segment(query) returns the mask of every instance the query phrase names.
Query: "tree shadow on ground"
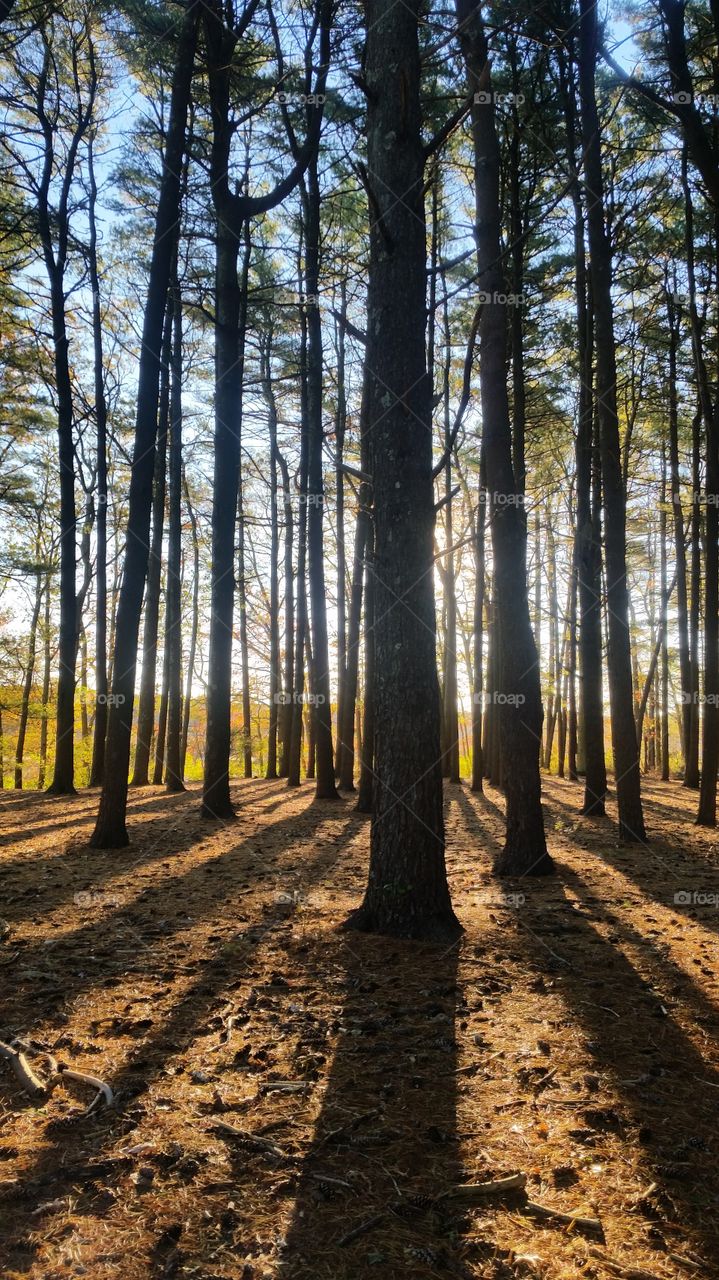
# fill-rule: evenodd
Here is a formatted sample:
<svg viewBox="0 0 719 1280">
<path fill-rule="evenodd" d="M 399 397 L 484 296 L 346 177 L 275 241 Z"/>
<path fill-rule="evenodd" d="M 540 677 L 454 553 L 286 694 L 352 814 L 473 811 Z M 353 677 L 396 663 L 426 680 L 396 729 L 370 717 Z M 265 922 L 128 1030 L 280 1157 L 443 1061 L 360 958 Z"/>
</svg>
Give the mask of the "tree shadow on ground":
<svg viewBox="0 0 719 1280">
<path fill-rule="evenodd" d="M 455 1024 L 458 944 L 447 950 L 353 933 L 333 936 L 327 946 L 324 980 L 337 996 L 337 1034 L 331 1066 L 309 1149 L 299 1165 L 292 1218 L 288 1229 L 276 1280 L 354 1280 L 368 1274 L 386 1280 L 463 1274 L 456 1235 L 459 1224 L 456 1206 L 433 1204 L 435 1197 L 462 1180 L 456 1130 L 456 1057 Z"/>
<path fill-rule="evenodd" d="M 579 904 L 569 899 L 559 881 L 535 901 L 531 893 L 515 919 L 525 943 L 525 953 L 542 974 L 547 972 L 586 1037 L 586 1049 L 603 1091 L 609 1091 L 610 1101 L 591 1099 L 576 1104 L 575 1121 L 594 1150 L 618 1135 L 624 1147 L 634 1147 L 639 1171 L 654 1188 L 634 1210 L 652 1222 L 658 1233 L 654 1247 L 666 1252 L 688 1243 L 707 1258 L 715 1258 L 719 1244 L 715 1210 L 719 1195 L 715 1113 L 719 1076 L 673 1017 L 672 1010 L 620 949 L 627 936 L 617 930 L 608 941 L 598 927 L 608 919 L 602 900 L 587 894 L 585 883 L 563 864 L 559 878 L 578 892 Z M 682 999 L 690 987 L 681 985 Z"/>
<path fill-rule="evenodd" d="M 61 1209 L 67 1196 L 73 1203 L 73 1213 L 101 1220 L 116 1201 L 122 1183 L 122 1198 L 136 1195 L 129 1179 L 139 1160 L 117 1154 L 118 1142 L 129 1146 L 157 1099 L 149 1099 L 157 1082 L 184 1074 L 188 1052 L 210 1066 L 207 1082 L 245 1084 L 251 1073 L 271 1067 L 272 1055 L 262 1054 L 248 1064 L 245 1054 L 233 1051 L 220 1069 L 216 1052 L 221 1011 L 230 1001 L 238 1010 L 238 1022 L 248 1023 L 267 1002 L 258 1001 L 253 983 L 267 978 L 268 954 L 290 947 L 295 920 L 285 907 L 274 904 L 238 929 L 234 925 L 209 958 L 200 957 L 192 967 L 197 975 L 173 1002 L 167 1016 L 153 1008 L 155 1018 L 135 1047 L 125 1048 L 123 1066 L 107 1079 L 116 1097 L 116 1106 L 74 1126 L 48 1124 L 37 1157 L 26 1165 L 12 1199 L 12 1228 L 6 1235 L 6 1257 L 17 1270 L 31 1270 L 51 1223 L 37 1215 L 38 1204 L 49 1200 L 50 1217 Z M 184 1205 L 189 1235 L 198 1240 L 208 1226 L 204 1219 L 217 1182 L 216 1159 L 205 1151 L 201 1148 L 191 1153 L 171 1149 L 148 1153 L 143 1159 L 158 1177 L 176 1182 L 178 1204 Z M 350 816 L 332 841 L 315 841 L 315 854 L 302 864 L 303 891 L 324 882 L 359 825 Z M 248 841 L 211 861 L 224 864 L 225 875 L 216 875 L 209 887 L 203 884 L 203 913 L 206 917 L 244 875 Z M 280 825 L 297 838 L 309 843 L 330 814 L 313 805 Z M 162 958 L 150 950 L 135 971 L 162 975 Z M 148 1262 L 148 1275 L 168 1275 L 163 1249 Z M 259 1012 L 268 1021 L 267 1034 L 276 1039 L 275 1014 Z M 17 1091 L 10 1085 L 4 1104 L 17 1110 Z M 97 984 L 89 977 L 74 985 L 72 995 Z M 196 1182 L 210 1175 L 206 1195 L 200 1196 Z M 183 878 L 186 884 L 205 871 L 208 864 Z M 227 1180 L 222 1184 L 221 1203 L 227 1205 Z M 209 1103 L 202 1102 L 202 1112 L 217 1110 Z M 331 817 L 343 819 L 334 808 Z M 269 990 L 275 985 L 270 972 Z M 195 1107 L 192 1122 L 198 1124 Z"/>
<path fill-rule="evenodd" d="M 266 816 L 289 802 L 286 787 L 278 794 L 278 785 L 265 784 L 267 794 L 254 792 L 248 797 L 245 785 L 240 791 L 240 811 L 237 822 L 208 823 L 198 812 L 198 791 L 160 797 L 151 803 L 131 805 L 131 817 L 141 813 L 143 821 L 132 823 L 133 842 L 123 850 L 98 850 L 90 848 L 73 817 L 72 827 L 58 841 L 58 847 L 42 853 L 25 853 L 5 858 L 3 872 L 4 917 L 12 924 L 28 918 L 38 919 L 65 903 L 70 903 L 77 894 L 92 907 L 88 894 L 96 895 L 110 882 L 130 876 L 134 870 L 186 852 L 224 827 L 231 833 L 246 820 Z M 159 809 L 157 816 L 146 817 L 147 811 Z M 33 837 L 33 830 L 22 835 L 23 840 Z M 95 907 L 101 900 L 95 897 Z"/>
<path fill-rule="evenodd" d="M 648 842 L 620 843 L 615 828 L 607 831 L 607 837 L 600 850 L 590 852 L 632 881 L 649 900 L 669 909 L 708 930 L 719 933 L 719 868 L 711 863 L 709 850 L 699 843 L 692 850 L 651 833 Z M 575 835 L 579 838 L 583 825 L 591 821 L 593 834 L 597 836 L 595 823 L 607 821 L 582 818 L 573 805 L 552 795 L 552 805 L 575 818 L 581 825 Z M 650 796 L 644 803 L 649 826 L 655 802 Z M 691 841 L 692 827 L 688 820 L 686 836 Z"/>
</svg>

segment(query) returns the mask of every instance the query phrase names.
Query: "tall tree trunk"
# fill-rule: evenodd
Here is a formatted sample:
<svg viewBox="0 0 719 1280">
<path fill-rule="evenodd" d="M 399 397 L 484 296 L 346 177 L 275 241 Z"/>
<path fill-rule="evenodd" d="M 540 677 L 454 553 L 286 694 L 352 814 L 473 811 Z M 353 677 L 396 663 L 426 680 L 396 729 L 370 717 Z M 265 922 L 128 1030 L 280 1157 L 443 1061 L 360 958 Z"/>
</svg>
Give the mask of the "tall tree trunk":
<svg viewBox="0 0 719 1280">
<path fill-rule="evenodd" d="M 271 379 L 272 332 L 270 327 L 262 353 L 262 369 L 263 393 L 267 405 L 270 452 L 270 611 L 269 623 L 270 644 L 268 752 L 266 778 L 270 780 L 277 778 L 277 747 L 279 712 L 281 697 L 280 649 L 279 626 L 279 529 L 278 506 L 277 409 Z"/>
<path fill-rule="evenodd" d="M 604 537 L 606 563 L 609 646 L 608 663 L 614 767 L 621 837 L 629 842 L 646 839 L 641 798 L 638 745 L 634 731 L 633 698 L 626 557 L 626 517 L 616 393 L 616 359 L 613 317 L 611 249 L 604 220 L 604 188 L 600 129 L 595 90 L 595 75 L 598 37 L 596 7 L 592 0 L 581 0 L 579 76 L 587 198 L 587 218 L 596 339 L 596 387 L 605 520 Z"/>
<path fill-rule="evenodd" d="M 188 654 L 181 743 L 181 763 L 180 774 L 184 779 L 186 765 L 194 672 L 199 626 L 199 595 L 200 553 L 197 519 L 191 500 L 187 479 L 183 469 L 184 496 L 190 525 L 193 556 L 192 605 L 192 620 Z"/>
<path fill-rule="evenodd" d="M 375 608 L 374 635 L 375 782 L 368 882 L 363 903 L 348 922 L 353 928 L 405 937 L 455 939 L 461 930 L 451 906 L 445 866 L 440 749 L 440 707 L 437 675 L 433 575 L 434 500 L 432 474 L 431 389 L 427 375 L 425 340 L 425 265 L 424 154 L 421 136 L 418 0 L 389 7 L 383 0 L 369 0 L 366 12 L 367 149 L 370 192 L 370 253 L 368 278 L 366 363 L 369 381 L 370 450 L 375 519 L 374 570 Z"/>
<path fill-rule="evenodd" d="M 239 628 L 242 689 L 242 749 L 244 778 L 251 778 L 253 773 L 251 707 L 247 594 L 247 573 L 246 562 L 244 494 L 242 467 L 242 461 L 240 457 L 240 471 L 238 481 L 238 596 Z"/>
<path fill-rule="evenodd" d="M 232 655 L 235 580 L 235 531 L 238 507 L 241 458 L 241 416 L 248 275 L 251 250 L 250 238 L 246 234 L 242 271 L 238 279 L 238 255 L 243 228 L 234 221 L 230 209 L 221 201 L 217 206 L 216 268 L 217 320 L 215 335 L 215 429 L 212 527 L 212 565 L 210 647 L 207 700 L 207 717 L 202 812 L 204 817 L 227 819 L 236 816 L 229 789 L 231 738 Z M 228 137 L 226 161 L 230 155 Z"/>
<path fill-rule="evenodd" d="M 353 736 L 354 714 L 354 700 L 349 717 L 345 711 L 348 657 L 347 642 L 347 601 L 345 529 L 344 451 L 347 416 L 346 381 L 346 330 L 347 298 L 346 281 L 343 277 L 340 284 L 340 317 L 336 326 L 337 342 L 337 401 L 335 415 L 335 481 L 336 523 L 337 585 L 337 644 L 338 664 L 337 731 L 335 746 L 335 773 L 340 787 L 343 756 L 343 725 Z M 350 779 L 350 790 L 354 784 Z"/>
<path fill-rule="evenodd" d="M 182 300 L 175 267 L 172 314 L 173 333 L 170 374 L 170 429 L 168 483 L 169 491 L 166 625 L 165 640 L 168 674 L 166 754 L 166 787 L 168 792 L 184 791 L 181 756 L 182 714 L 182 613 L 181 591 L 182 529 L 182 433 L 183 417 L 182 394 Z"/>
<path fill-rule="evenodd" d="M 678 417 L 677 358 L 680 339 L 679 317 L 673 299 L 673 284 L 665 278 L 665 292 L 669 337 L 667 392 L 668 403 L 670 500 L 671 504 L 677 584 L 677 614 L 678 648 L 682 701 L 682 751 L 684 770 L 684 787 L 698 786 L 698 776 L 690 776 L 692 709 L 691 703 L 692 677 L 689 642 L 689 624 L 685 530 L 680 488 Z M 666 558 L 666 547 L 662 541 L 663 554 Z"/>
<path fill-rule="evenodd" d="M 23 786 L 23 770 L 24 750 L 35 667 L 38 625 L 42 603 L 43 591 L 42 572 L 38 566 L 36 573 L 35 591 L 28 635 L 28 651 L 22 693 L 15 756 L 14 783 L 15 789 L 21 790 Z M 40 552 L 37 546 L 36 555 Z"/>
<path fill-rule="evenodd" d="M 155 725 L 157 656 L 162 578 L 162 554 L 165 522 L 167 455 L 168 434 L 170 411 L 170 369 L 172 330 L 172 307 L 168 304 L 163 335 L 158 418 L 158 425 L 153 485 L 152 514 L 152 534 L 147 569 L 144 606 L 144 623 L 142 647 L 142 664 L 138 710 L 134 765 L 131 786 L 147 786 L 150 780 L 149 773 Z"/>
<path fill-rule="evenodd" d="M 343 685 L 342 714 L 339 724 L 338 738 L 340 745 L 339 785 L 342 790 L 355 791 L 354 776 L 355 756 L 354 743 L 361 635 L 361 623 L 363 588 L 370 516 L 371 486 L 367 478 L 368 458 L 368 378 L 364 376 L 360 416 L 361 461 L 363 478 L 360 482 L 357 501 L 352 572 L 347 629 L 345 673 Z"/>
<path fill-rule="evenodd" d="M 477 508 L 474 551 L 475 555 L 475 583 L 473 633 L 473 686 L 472 735 L 472 771 L 471 790 L 477 792 L 483 791 L 484 765 L 483 761 L 484 747 L 482 731 L 482 713 L 484 697 L 484 669 L 483 662 L 486 571 L 485 559 L 486 491 L 484 453 L 482 449 L 480 456 L 479 492 Z"/>
<path fill-rule="evenodd" d="M 168 706 L 169 672 L 169 649 L 166 642 L 167 626 L 167 607 L 165 613 L 165 642 L 163 652 L 162 680 L 157 729 L 155 740 L 155 752 L 152 781 L 153 785 L 158 786 L 162 785 L 165 772 L 165 760 Z"/>
<path fill-rule="evenodd" d="M 124 572 L 118 607 L 113 670 L 112 703 L 109 708 L 105 779 L 92 844 L 96 847 L 121 847 L 127 844 L 126 813 L 130 744 L 139 625 L 147 566 L 161 358 L 162 330 L 177 232 L 181 176 L 185 150 L 186 124 L 195 54 L 199 6 L 195 0 L 188 0 L 178 42 L 148 288 L 138 379 L 137 407 Z"/>
<path fill-rule="evenodd" d="M 459 737 L 457 660 L 457 598 L 456 594 L 453 519 L 452 460 L 453 456 L 450 411 L 451 345 L 447 302 L 445 289 L 443 308 L 445 355 L 443 372 L 444 446 L 446 461 L 444 472 L 445 487 L 444 500 L 446 550 L 444 572 L 444 592 L 446 607 L 446 625 L 444 655 L 443 703 L 443 773 L 454 785 L 460 782 L 460 760 Z"/>
<path fill-rule="evenodd" d="M 494 555 L 495 599 L 501 644 L 500 680 L 498 686 L 503 781 L 506 791 L 506 844 L 493 865 L 496 875 L 548 874 L 554 866 L 547 852 L 541 803 L 539 760 L 543 716 L 537 652 L 530 622 L 526 569 L 526 530 L 520 490 L 513 468 L 512 441 L 506 373 L 507 313 L 501 266 L 499 155 L 486 39 L 477 0 L 456 0 L 460 46 L 473 99 L 471 114 L 474 149 L 478 286 L 489 300 L 484 302 L 480 323 L 480 380 L 484 447 Z"/>
<path fill-rule="evenodd" d="M 373 554 L 374 538 L 374 519 L 370 511 L 367 522 L 365 548 L 364 619 L 364 671 L 361 742 L 360 753 L 360 772 L 358 788 L 357 812 L 372 814 L 375 781 L 374 764 L 375 720 L 375 603 Z"/>
<path fill-rule="evenodd" d="M 300 786 L 303 720 L 303 709 L 305 698 L 305 650 L 307 627 L 307 593 L 306 578 L 307 556 L 307 530 L 309 445 L 307 403 L 307 327 L 305 314 L 303 310 L 300 315 L 300 390 L 302 427 L 298 484 L 299 489 L 298 544 L 294 655 L 294 669 L 292 685 L 292 713 L 289 744 L 288 786 L 295 787 Z"/>
<path fill-rule="evenodd" d="M 294 642 L 295 612 L 293 562 L 294 524 L 289 470 L 286 460 L 278 449 L 277 460 L 281 471 L 284 519 L 284 632 L 283 687 L 280 723 L 281 752 L 279 776 L 285 778 L 289 775 L 293 713 L 294 677 Z"/>
<path fill-rule="evenodd" d="M 45 578 L 44 595 L 43 648 L 43 659 L 42 704 L 40 728 L 38 789 L 42 790 L 45 786 L 47 759 L 49 708 L 51 681 L 51 575 L 48 571 Z M 3 767 L 0 763 L 0 775 Z"/>
<path fill-rule="evenodd" d="M 312 711 L 315 730 L 316 782 L 316 799 L 337 799 L 332 741 L 332 720 L 324 554 L 323 408 L 322 389 L 323 365 L 322 330 L 319 303 L 320 240 L 320 192 L 316 155 L 308 168 L 303 200 L 305 219 L 305 258 L 304 271 L 307 323 L 308 500 L 307 525 L 308 571 L 313 651 Z"/>
<path fill-rule="evenodd" d="M 93 138 L 88 144 L 88 177 L 89 183 L 88 216 L 89 230 L 88 269 L 92 293 L 92 313 L 96 447 L 96 506 L 95 529 L 96 551 L 95 588 L 95 710 L 92 757 L 89 786 L 100 786 L 103 781 L 108 712 L 107 598 L 107 514 L 108 492 L 107 467 L 107 408 L 105 385 L 102 318 L 97 250 L 97 231 L 96 214 L 97 188 L 94 165 Z"/>
</svg>

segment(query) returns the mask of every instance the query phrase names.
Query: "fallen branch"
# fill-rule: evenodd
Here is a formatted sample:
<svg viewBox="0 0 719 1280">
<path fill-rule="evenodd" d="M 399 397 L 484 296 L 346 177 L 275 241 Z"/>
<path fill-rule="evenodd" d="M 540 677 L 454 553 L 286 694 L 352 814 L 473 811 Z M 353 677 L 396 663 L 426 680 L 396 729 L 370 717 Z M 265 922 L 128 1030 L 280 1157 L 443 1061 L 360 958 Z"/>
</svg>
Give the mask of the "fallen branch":
<svg viewBox="0 0 719 1280">
<path fill-rule="evenodd" d="M 606 1269 L 623 1280 L 663 1280 L 658 1275 L 641 1268 L 625 1266 L 605 1257 L 599 1249 L 590 1249 L 590 1256 L 601 1263 Z"/>
<path fill-rule="evenodd" d="M 0 1041 L 0 1058 L 8 1061 L 22 1088 L 36 1098 L 45 1098 L 48 1091 L 47 1087 L 32 1070 L 24 1053 Z"/>
<path fill-rule="evenodd" d="M 441 1194 L 438 1198 L 440 1200 L 449 1198 L 460 1199 L 465 1203 L 472 1203 L 476 1200 L 482 1201 L 487 1196 L 504 1194 L 523 1190 L 526 1185 L 526 1175 L 520 1172 L 506 1177 L 481 1183 L 458 1185 Z"/>
<path fill-rule="evenodd" d="M 87 1115 L 94 1109 L 101 1097 L 103 1098 L 106 1106 L 111 1106 L 114 1101 L 114 1095 L 112 1089 L 100 1078 L 72 1069 L 61 1067 L 58 1072 L 61 1079 L 71 1080 L 77 1083 L 86 1084 L 96 1090 L 96 1095 L 86 1112 Z"/>
<path fill-rule="evenodd" d="M 386 1213 L 379 1213 L 368 1219 L 347 1233 L 339 1239 L 337 1243 L 338 1247 L 344 1247 L 352 1242 L 381 1223 L 386 1217 Z"/>
<path fill-rule="evenodd" d="M 522 1207 L 522 1211 L 539 1218 L 555 1220 L 566 1224 L 571 1227 L 604 1236 L 601 1223 L 598 1219 L 585 1217 L 578 1214 L 565 1213 L 528 1200 Z"/>
<path fill-rule="evenodd" d="M 211 1126 L 212 1130 L 221 1134 L 235 1139 L 248 1148 L 286 1160 L 290 1158 L 285 1151 L 272 1142 L 249 1131 L 243 1130 L 222 1121 L 218 1121 Z"/>
</svg>

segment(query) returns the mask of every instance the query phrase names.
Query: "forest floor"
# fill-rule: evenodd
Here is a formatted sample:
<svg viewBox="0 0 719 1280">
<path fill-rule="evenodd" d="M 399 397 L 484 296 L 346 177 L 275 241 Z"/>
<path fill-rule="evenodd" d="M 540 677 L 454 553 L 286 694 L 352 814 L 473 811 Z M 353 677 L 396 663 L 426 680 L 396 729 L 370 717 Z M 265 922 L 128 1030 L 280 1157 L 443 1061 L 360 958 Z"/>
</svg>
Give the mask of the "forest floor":
<svg viewBox="0 0 719 1280">
<path fill-rule="evenodd" d="M 675 784 L 646 783 L 648 846 L 618 846 L 613 805 L 606 820 L 581 819 L 578 786 L 549 778 L 546 783 L 547 830 L 559 873 L 555 879 L 498 884 L 489 874 L 490 855 L 501 837 L 501 796 L 447 788 L 448 858 L 455 909 L 467 932 L 451 950 L 343 933 L 336 926 L 361 897 L 370 829 L 350 800 L 313 804 L 311 783 L 296 791 L 258 780 L 238 784 L 239 822 L 213 827 L 199 818 L 197 789 L 170 798 L 154 787 L 131 794 L 131 848 L 115 853 L 87 849 L 98 793 L 62 800 L 26 793 L 1 796 L 2 927 L 0 1039 L 21 1036 L 51 1052 L 60 1064 L 107 1081 L 116 1100 L 82 1118 L 94 1090 L 65 1079 L 40 1103 L 25 1095 L 6 1063 L 0 1064 L 0 1275 L 37 1280 L 79 1275 L 106 1280 L 175 1277 L 202 1280 L 427 1280 L 431 1277 L 664 1278 L 719 1277 L 719 973 L 719 835 L 691 825 L 696 797 Z M 460 1197 L 454 1189 L 521 1172 L 526 1190 Z M 600 1228 L 537 1215 L 531 1204 L 600 1222 Z M 37 1075 L 48 1075 L 47 1061 L 33 1057 Z"/>
</svg>

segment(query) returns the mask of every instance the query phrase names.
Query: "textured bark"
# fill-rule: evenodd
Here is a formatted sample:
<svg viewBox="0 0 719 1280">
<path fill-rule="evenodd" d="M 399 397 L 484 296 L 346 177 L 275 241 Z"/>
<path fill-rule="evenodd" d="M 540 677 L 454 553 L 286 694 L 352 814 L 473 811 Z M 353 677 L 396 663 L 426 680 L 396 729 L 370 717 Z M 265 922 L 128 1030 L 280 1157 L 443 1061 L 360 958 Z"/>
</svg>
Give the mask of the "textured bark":
<svg viewBox="0 0 719 1280">
<path fill-rule="evenodd" d="M 262 352 L 262 374 L 263 392 L 268 412 L 268 427 L 270 450 L 270 612 L 269 623 L 270 645 L 269 672 L 270 676 L 269 697 L 268 752 L 266 778 L 272 780 L 277 778 L 277 749 L 280 693 L 281 687 L 279 624 L 279 532 L 278 499 L 277 412 L 271 377 L 271 358 L 272 336 L 270 328 Z"/>
<path fill-rule="evenodd" d="M 168 677 L 167 683 L 166 788 L 168 792 L 184 791 L 181 756 L 182 714 L 182 640 L 181 585 L 182 531 L 182 435 L 183 416 L 182 395 L 182 301 L 179 286 L 175 278 L 173 289 L 172 323 L 173 331 L 170 376 L 170 428 L 168 482 L 169 495 L 168 510 L 168 524 L 167 597 L 165 642 Z"/>
<path fill-rule="evenodd" d="M 21 790 L 23 786 L 23 768 L 24 750 L 35 667 L 38 627 L 43 595 L 43 572 L 38 568 L 36 572 L 35 592 L 28 634 L 28 652 L 23 684 L 15 754 L 14 785 L 15 789 Z M 39 553 L 39 542 L 35 552 Z"/>
<path fill-rule="evenodd" d="M 192 503 L 186 477 L 183 470 L 183 482 L 185 502 L 190 526 L 193 557 L 192 619 L 188 654 L 181 743 L 181 775 L 184 779 L 187 752 L 195 661 L 199 624 L 200 549 L 196 515 Z"/>
<path fill-rule="evenodd" d="M 369 381 L 370 468 L 373 484 L 375 521 L 374 572 L 375 607 L 374 642 L 375 781 L 368 882 L 363 903 L 347 924 L 354 928 L 405 937 L 454 939 L 461 931 L 451 906 L 445 866 L 440 749 L 440 702 L 436 667 L 433 562 L 434 501 L 432 477 L 431 390 L 427 375 L 425 341 L 425 264 L 424 155 L 421 140 L 418 0 L 392 6 L 381 0 L 368 0 L 365 72 L 368 93 L 367 146 L 370 199 L 370 251 L 367 308 L 366 368 Z"/>
<path fill-rule="evenodd" d="M 512 440 L 506 372 L 507 312 L 501 266 L 499 155 L 485 33 L 476 0 L 456 0 L 460 46 L 473 99 L 471 115 L 474 150 L 478 287 L 486 296 L 480 321 L 480 381 L 484 448 L 494 556 L 494 593 L 500 643 L 499 681 L 490 687 L 490 693 L 497 697 L 501 738 L 502 778 L 506 791 L 506 844 L 493 865 L 499 875 L 548 874 L 554 866 L 547 852 L 542 812 L 539 763 L 543 715 L 537 652 L 531 626 L 526 577 L 526 530 L 520 490 L 512 462 Z"/>
<path fill-rule="evenodd" d="M 322 330 L 319 303 L 320 263 L 320 194 L 316 155 L 309 165 L 303 190 L 303 204 L 305 228 L 305 256 L 304 271 L 307 329 L 308 502 L 307 524 L 308 571 L 313 659 L 312 700 L 310 707 L 315 733 L 316 799 L 333 799 L 337 798 L 332 740 L 332 724 L 324 553 L 323 406 L 322 388 L 323 362 Z"/>
<path fill-rule="evenodd" d="M 91 138 L 88 148 L 88 220 L 89 226 L 88 269 L 92 293 L 92 314 L 96 448 L 96 505 L 95 528 L 96 552 L 95 585 L 95 714 L 93 730 L 93 747 L 89 786 L 99 786 L 103 781 L 108 712 L 107 696 L 108 691 L 107 616 L 108 605 L 107 586 L 107 514 L 108 492 L 107 469 L 107 405 L 106 401 L 102 319 L 97 251 L 97 231 L 96 216 L 97 188 L 94 166 L 93 142 Z"/>
<path fill-rule="evenodd" d="M 483 759 L 482 710 L 484 690 L 484 677 L 483 654 L 486 571 L 485 562 L 486 488 L 484 454 L 482 450 L 480 461 L 479 496 L 476 516 L 475 551 L 475 585 L 473 639 L 473 687 L 472 740 L 472 770 L 471 789 L 480 793 L 483 789 L 484 764 Z"/>
<path fill-rule="evenodd" d="M 155 453 L 152 506 L 152 533 L 147 567 L 144 606 L 144 622 L 142 646 L 142 664 L 138 710 L 134 765 L 131 783 L 132 787 L 150 785 L 150 764 L 155 728 L 157 652 L 159 629 L 162 576 L 162 552 L 165 522 L 167 449 L 170 405 L 170 385 L 169 372 L 171 345 L 172 313 L 169 305 L 165 318 L 162 348 L 162 367 L 160 378 L 157 439 Z"/>
<path fill-rule="evenodd" d="M 356 754 L 354 745 L 359 669 L 363 583 L 370 516 L 371 486 L 366 478 L 359 485 L 353 553 L 352 575 L 347 622 L 346 658 L 338 736 L 339 746 L 339 785 L 342 790 L 354 791 L 355 758 Z M 363 475 L 367 475 L 368 461 L 367 419 L 368 405 L 368 379 L 364 376 L 360 411 L 360 438 Z"/>
<path fill-rule="evenodd" d="M 126 814 L 130 745 L 139 626 L 148 560 L 149 533 L 155 453 L 163 323 L 177 232 L 181 174 L 185 149 L 187 117 L 196 46 L 199 5 L 189 0 L 179 35 L 149 277 L 138 378 L 137 410 L 129 500 L 128 526 L 123 578 L 118 604 L 112 686 L 112 704 L 109 708 L 105 777 L 96 827 L 91 842 L 95 847 L 121 847 L 127 844 Z"/>
<path fill-rule="evenodd" d="M 281 748 L 279 776 L 288 778 L 293 714 L 294 668 L 294 643 L 295 609 L 293 568 L 294 527 L 289 470 L 286 460 L 278 449 L 277 458 L 282 477 L 282 491 L 284 518 L 284 643 L 283 666 L 283 696 L 279 724 Z"/>
<path fill-rule="evenodd" d="M 609 648 L 607 661 L 609 682 L 614 768 L 621 838 L 638 842 L 646 839 L 641 798 L 638 745 L 634 731 L 633 696 L 626 559 L 626 516 L 616 392 L 616 359 L 613 317 L 611 249 L 604 220 L 604 187 L 600 130 L 595 91 L 595 75 L 598 37 L 596 7 L 592 0 L 581 0 L 579 73 L 592 290 L 596 341 L 596 389 L 602 478 Z"/>
</svg>

